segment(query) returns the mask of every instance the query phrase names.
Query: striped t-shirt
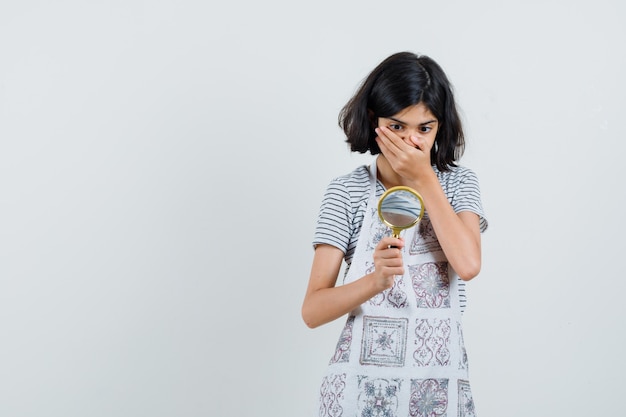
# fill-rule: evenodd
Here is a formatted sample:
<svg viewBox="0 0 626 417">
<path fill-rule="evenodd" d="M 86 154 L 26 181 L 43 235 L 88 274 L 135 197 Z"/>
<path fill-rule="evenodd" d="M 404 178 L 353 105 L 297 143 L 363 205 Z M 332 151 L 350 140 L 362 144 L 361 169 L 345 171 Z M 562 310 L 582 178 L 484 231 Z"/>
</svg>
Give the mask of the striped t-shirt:
<svg viewBox="0 0 626 417">
<path fill-rule="evenodd" d="M 313 245 L 328 244 L 341 249 L 345 254 L 344 258 L 347 265 L 346 272 L 351 263 L 357 243 L 369 197 L 370 185 L 370 176 L 368 167 L 363 165 L 346 175 L 335 178 L 329 183 L 321 204 L 313 241 Z M 468 211 L 475 213 L 479 216 L 481 232 L 485 231 L 488 224 L 483 211 L 478 180 L 476 175 L 471 169 L 464 167 L 451 167 L 450 171 L 442 172 L 433 166 L 443 190 L 455 212 Z M 466 307 L 465 282 L 459 279 L 459 291 L 462 311 Z M 376 188 L 376 197 L 379 198 L 385 191 L 383 184 L 377 181 Z"/>
</svg>

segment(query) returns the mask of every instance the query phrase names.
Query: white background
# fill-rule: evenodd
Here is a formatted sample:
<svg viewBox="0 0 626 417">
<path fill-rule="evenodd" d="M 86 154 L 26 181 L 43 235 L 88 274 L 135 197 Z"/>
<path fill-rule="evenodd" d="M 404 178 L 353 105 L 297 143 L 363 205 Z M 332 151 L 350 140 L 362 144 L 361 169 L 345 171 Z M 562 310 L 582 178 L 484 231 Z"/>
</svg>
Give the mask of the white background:
<svg viewBox="0 0 626 417">
<path fill-rule="evenodd" d="M 626 53 L 625 5 L 620 0 L 548 1 L 293 1 L 2 1 L 0 8 L 0 416 L 142 416 L 289 417 L 313 415 L 321 378 L 344 319 L 311 331 L 301 322 L 300 311 L 313 252 L 310 244 L 321 197 L 329 180 L 371 160 L 369 155 L 350 155 L 336 121 L 338 112 L 370 70 L 390 53 L 407 50 L 428 55 L 440 63 L 455 86 L 468 137 L 468 150 L 461 162 L 478 173 L 490 227 L 483 237 L 483 270 L 470 285 L 465 330 L 473 394 L 480 417 L 623 415 L 625 321 L 623 172 Z"/>
</svg>

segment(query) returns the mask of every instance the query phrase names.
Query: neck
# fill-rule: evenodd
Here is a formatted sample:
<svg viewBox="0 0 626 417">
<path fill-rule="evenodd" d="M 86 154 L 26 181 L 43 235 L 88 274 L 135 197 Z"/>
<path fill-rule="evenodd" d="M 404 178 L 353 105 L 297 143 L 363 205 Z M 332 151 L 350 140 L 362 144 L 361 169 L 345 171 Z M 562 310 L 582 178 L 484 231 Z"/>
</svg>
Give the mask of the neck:
<svg viewBox="0 0 626 417">
<path fill-rule="evenodd" d="M 394 171 L 384 155 L 379 154 L 376 161 L 377 167 L 377 177 L 379 181 L 383 184 L 386 189 L 396 186 L 403 185 L 403 179 Z"/>
</svg>

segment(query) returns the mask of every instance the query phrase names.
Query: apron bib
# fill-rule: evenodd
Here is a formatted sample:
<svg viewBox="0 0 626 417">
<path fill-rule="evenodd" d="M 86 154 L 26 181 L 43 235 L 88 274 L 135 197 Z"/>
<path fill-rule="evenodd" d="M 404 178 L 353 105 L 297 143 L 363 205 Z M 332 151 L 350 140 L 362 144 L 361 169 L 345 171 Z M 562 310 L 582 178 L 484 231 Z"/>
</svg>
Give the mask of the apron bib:
<svg viewBox="0 0 626 417">
<path fill-rule="evenodd" d="M 402 252 L 405 274 L 396 277 L 393 287 L 376 295 L 354 310 L 349 315 L 323 379 L 320 391 L 319 417 L 424 417 L 453 416 L 474 417 L 475 413 L 468 378 L 468 365 L 461 330 L 461 309 L 458 292 L 458 277 L 447 261 L 426 215 L 417 226 L 403 231 L 401 235 L 406 241 Z M 353 282 L 374 270 L 373 251 L 382 237 L 390 234 L 389 228 L 380 221 L 377 211 L 378 197 L 376 193 L 377 176 L 375 160 L 370 169 L 370 193 L 361 231 L 350 267 L 344 279 L 344 283 Z"/>
</svg>

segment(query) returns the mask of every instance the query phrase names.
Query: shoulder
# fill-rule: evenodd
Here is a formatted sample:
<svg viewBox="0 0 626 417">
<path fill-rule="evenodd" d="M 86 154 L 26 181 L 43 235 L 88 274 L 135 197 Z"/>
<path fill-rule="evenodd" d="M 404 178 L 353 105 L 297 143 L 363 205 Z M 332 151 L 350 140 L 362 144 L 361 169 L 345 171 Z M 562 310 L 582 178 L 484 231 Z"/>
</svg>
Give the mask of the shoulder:
<svg viewBox="0 0 626 417">
<path fill-rule="evenodd" d="M 353 237 L 360 226 L 364 210 L 364 204 L 369 194 L 369 169 L 365 166 L 360 166 L 349 173 L 332 179 L 329 183 L 321 205 L 313 245 L 322 243 L 331 245 L 341 249 L 345 253 L 350 254 L 353 250 Z"/>
<path fill-rule="evenodd" d="M 327 188 L 326 194 L 340 196 L 349 200 L 352 204 L 357 203 L 362 200 L 369 190 L 369 183 L 370 173 L 368 167 L 364 165 L 358 167 L 349 173 L 333 178 L 330 182 Z"/>
<path fill-rule="evenodd" d="M 481 232 L 486 231 L 488 223 L 483 208 L 481 198 L 481 193 L 478 178 L 476 174 L 472 169 L 463 166 L 451 167 L 450 171 L 440 172 L 434 167 L 443 190 L 455 211 L 455 212 L 468 211 L 476 213 L 479 217 L 480 221 L 480 228 Z"/>
<path fill-rule="evenodd" d="M 336 177 L 332 179 L 331 184 L 340 184 L 347 188 L 356 187 L 360 187 L 369 184 L 369 168 L 365 165 L 361 165 L 349 173 Z"/>
<path fill-rule="evenodd" d="M 473 170 L 467 167 L 463 166 L 450 167 L 450 170 L 446 171 L 440 171 L 434 166 L 433 168 L 436 173 L 440 183 L 446 193 L 451 192 L 453 193 L 460 188 L 479 188 L 477 175 Z"/>
<path fill-rule="evenodd" d="M 458 166 L 450 167 L 448 171 L 439 171 L 436 166 L 432 166 L 440 180 L 449 181 L 461 181 L 465 179 L 469 179 L 476 178 L 476 174 L 471 168 L 464 166 Z"/>
</svg>

